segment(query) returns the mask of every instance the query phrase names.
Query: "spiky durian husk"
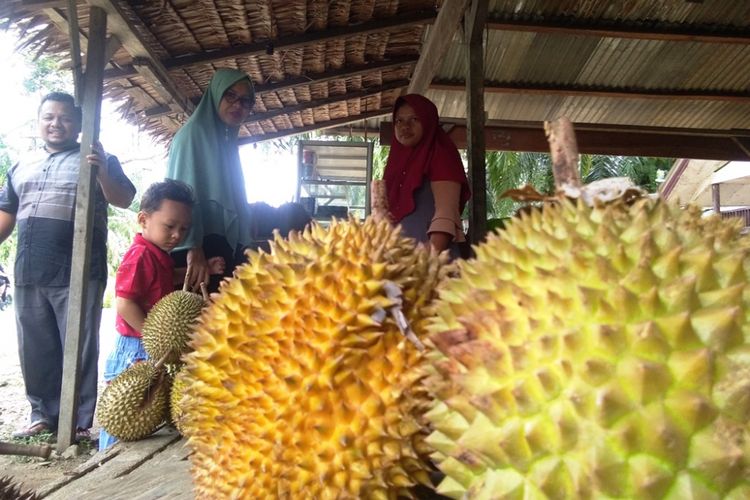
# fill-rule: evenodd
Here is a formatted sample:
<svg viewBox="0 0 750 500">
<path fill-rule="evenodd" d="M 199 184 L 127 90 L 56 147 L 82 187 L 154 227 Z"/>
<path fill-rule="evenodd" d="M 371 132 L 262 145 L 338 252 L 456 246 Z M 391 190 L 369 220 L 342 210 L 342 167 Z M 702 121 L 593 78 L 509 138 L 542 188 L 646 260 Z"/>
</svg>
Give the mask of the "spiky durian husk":
<svg viewBox="0 0 750 500">
<path fill-rule="evenodd" d="M 148 313 L 144 322 L 142 334 L 144 347 L 150 358 L 157 361 L 166 355 L 166 363 L 178 363 L 181 357 L 187 350 L 189 337 L 204 305 L 204 300 L 200 295 L 185 291 L 175 291 L 161 298 Z"/>
<path fill-rule="evenodd" d="M 184 395 L 186 387 L 186 383 L 185 378 L 188 370 L 182 368 L 173 375 L 173 380 L 170 391 L 169 407 L 170 419 L 172 423 L 180 434 L 184 434 L 182 426 L 182 418 L 183 412 L 181 402 L 181 400 Z"/>
<path fill-rule="evenodd" d="M 16 483 L 12 477 L 4 476 L 0 476 L 0 500 L 36 500 L 40 498 L 35 492 L 27 489 L 23 489 L 20 485 Z"/>
<path fill-rule="evenodd" d="M 416 383 L 419 375 L 411 370 L 423 356 L 402 334 L 385 310 L 395 303 L 385 295 L 384 284 L 390 280 L 403 290 L 403 310 L 417 336 L 422 335 L 425 310 L 445 269 L 445 257 L 437 258 L 387 224 L 368 220 L 363 223 L 353 221 L 333 222 L 328 230 L 317 225 L 284 241 L 278 237 L 271 243 L 271 253 L 248 253 L 249 262 L 236 270 L 234 278 L 222 285 L 219 296 L 205 311 L 190 343 L 194 350 L 185 357 L 188 372 L 181 425 L 194 451 L 192 472 L 197 495 L 206 498 L 394 498 L 419 481 L 428 482 L 425 465 L 417 453 L 423 437 L 417 417 L 424 412 L 426 392 Z"/>
<path fill-rule="evenodd" d="M 750 405 L 749 240 L 739 236 L 738 225 L 653 201 L 640 201 L 629 207 L 621 203 L 595 208 L 565 202 L 517 219 L 476 249 L 477 259 L 460 263 L 460 278 L 444 282 L 430 329 L 436 350 L 429 354 L 431 374 L 426 381 L 437 398 L 428 416 L 435 428 L 427 441 L 435 450 L 433 457 L 446 476 L 437 491 L 455 498 L 720 498 L 750 498 L 748 427 Z"/>
<path fill-rule="evenodd" d="M 115 377 L 105 389 L 99 400 L 96 412 L 99 423 L 108 433 L 123 441 L 131 441 L 141 439 L 153 433 L 168 417 L 168 404 L 170 379 L 164 368 L 156 369 L 152 361 L 148 360 L 134 364 Z"/>
</svg>

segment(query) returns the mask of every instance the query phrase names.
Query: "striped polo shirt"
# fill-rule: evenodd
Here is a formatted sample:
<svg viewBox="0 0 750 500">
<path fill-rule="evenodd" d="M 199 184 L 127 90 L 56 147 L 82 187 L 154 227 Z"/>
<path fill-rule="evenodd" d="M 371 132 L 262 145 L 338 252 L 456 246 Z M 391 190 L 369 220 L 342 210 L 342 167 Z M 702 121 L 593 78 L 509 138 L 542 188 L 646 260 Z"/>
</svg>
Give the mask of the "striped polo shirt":
<svg viewBox="0 0 750 500">
<path fill-rule="evenodd" d="M 14 281 L 17 286 L 69 286 L 71 268 L 75 205 L 80 164 L 80 144 L 70 150 L 50 154 L 42 148 L 10 167 L 4 187 L 0 191 L 0 210 L 16 215 L 17 243 Z M 94 188 L 95 204 L 93 223 L 93 236 L 90 265 L 90 279 L 107 280 L 106 246 L 107 232 L 107 202 L 97 181 Z M 118 182 L 135 189 L 123 172 L 120 164 L 116 157 L 108 155 L 107 167 L 110 176 Z"/>
</svg>

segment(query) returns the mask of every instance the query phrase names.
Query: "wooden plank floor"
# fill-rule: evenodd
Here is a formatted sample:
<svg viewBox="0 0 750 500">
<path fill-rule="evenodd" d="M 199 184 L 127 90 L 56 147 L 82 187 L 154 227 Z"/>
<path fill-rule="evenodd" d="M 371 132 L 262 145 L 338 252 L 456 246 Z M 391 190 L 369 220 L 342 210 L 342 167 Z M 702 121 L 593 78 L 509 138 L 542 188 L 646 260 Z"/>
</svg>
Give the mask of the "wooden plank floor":
<svg viewBox="0 0 750 500">
<path fill-rule="evenodd" d="M 146 439 L 129 443 L 118 443 L 111 448 L 95 455 L 68 477 L 50 485 L 38 492 L 43 498 L 53 500 L 88 499 L 126 500 L 169 499 L 194 499 L 189 471 L 188 449 L 185 445 L 185 441 L 172 429 L 165 428 Z"/>
</svg>

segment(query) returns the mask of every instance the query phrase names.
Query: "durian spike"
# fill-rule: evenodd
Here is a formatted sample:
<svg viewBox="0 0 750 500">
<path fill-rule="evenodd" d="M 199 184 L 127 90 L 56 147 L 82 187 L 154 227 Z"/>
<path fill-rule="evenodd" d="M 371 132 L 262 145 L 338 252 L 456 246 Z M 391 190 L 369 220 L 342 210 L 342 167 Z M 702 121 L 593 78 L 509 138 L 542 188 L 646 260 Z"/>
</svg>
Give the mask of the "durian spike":
<svg viewBox="0 0 750 500">
<path fill-rule="evenodd" d="M 572 123 L 568 118 L 563 116 L 553 121 L 545 121 L 544 126 L 550 147 L 552 166 L 557 191 L 564 191 L 566 187 L 577 190 L 582 186 L 579 171 L 579 153 Z"/>
<path fill-rule="evenodd" d="M 201 281 L 200 286 L 201 293 L 205 302 L 208 302 L 210 297 L 208 292 L 206 283 Z"/>
</svg>

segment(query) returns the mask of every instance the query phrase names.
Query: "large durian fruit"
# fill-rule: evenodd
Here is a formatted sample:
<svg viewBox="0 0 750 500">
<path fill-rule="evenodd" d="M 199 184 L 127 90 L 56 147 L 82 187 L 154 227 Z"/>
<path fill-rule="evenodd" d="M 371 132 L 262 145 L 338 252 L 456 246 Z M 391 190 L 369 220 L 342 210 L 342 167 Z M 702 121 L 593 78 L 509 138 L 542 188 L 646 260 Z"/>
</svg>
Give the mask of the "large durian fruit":
<svg viewBox="0 0 750 500">
<path fill-rule="evenodd" d="M 205 311 L 190 343 L 194 350 L 186 356 L 186 395 L 182 400 L 182 427 L 192 448 L 192 472 L 196 494 L 203 498 L 396 498 L 418 482 L 428 483 L 427 469 L 418 452 L 424 444 L 418 415 L 423 415 L 426 394 L 413 367 L 420 362 L 425 311 L 439 279 L 446 271 L 445 258 L 431 254 L 385 222 L 369 219 L 362 223 L 353 220 L 332 222 L 328 230 L 317 225 L 286 240 L 277 237 L 271 244 L 271 254 L 248 252 L 248 263 L 236 269 L 234 278 L 223 284 L 218 297 Z"/>
<path fill-rule="evenodd" d="M 179 289 L 163 297 L 154 305 L 145 318 L 142 333 L 142 337 L 144 348 L 151 359 L 156 360 L 164 359 L 166 363 L 178 363 L 182 355 L 187 352 L 189 337 L 205 303 L 201 295 Z"/>
<path fill-rule="evenodd" d="M 122 441 L 132 441 L 141 439 L 150 435 L 169 418 L 169 395 L 171 379 L 166 369 L 150 360 L 135 363 L 116 376 L 104 390 L 97 404 L 96 416 L 99 423 L 109 434 Z"/>
<path fill-rule="evenodd" d="M 593 208 L 569 200 L 520 217 L 476 248 L 477 258 L 460 264 L 460 278 L 444 283 L 430 329 L 433 346 L 428 384 L 436 398 L 428 416 L 435 429 L 428 438 L 438 467 L 447 475 L 437 491 L 454 498 L 662 498 L 679 499 L 750 498 L 748 419 L 750 415 L 750 278 L 749 240 L 739 234 L 739 226 L 713 217 L 703 218 L 695 207 L 684 211 L 660 201 L 640 200 L 630 206 L 621 201 Z"/>
</svg>

